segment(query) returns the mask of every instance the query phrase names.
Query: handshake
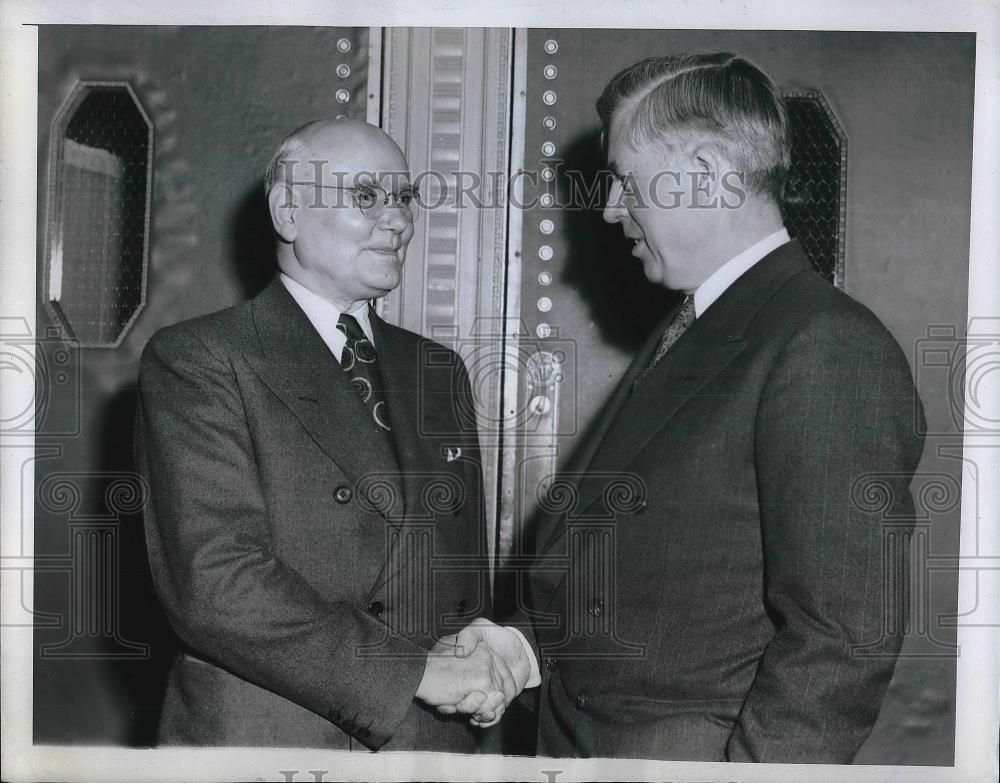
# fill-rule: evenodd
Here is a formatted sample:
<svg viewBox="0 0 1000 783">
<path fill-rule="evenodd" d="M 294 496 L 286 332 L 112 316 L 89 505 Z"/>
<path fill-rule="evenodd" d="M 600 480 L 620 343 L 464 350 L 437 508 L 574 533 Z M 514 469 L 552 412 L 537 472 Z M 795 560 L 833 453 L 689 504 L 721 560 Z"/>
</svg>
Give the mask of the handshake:
<svg viewBox="0 0 1000 783">
<path fill-rule="evenodd" d="M 484 728 L 498 724 L 506 707 L 524 688 L 539 685 L 538 668 L 520 633 L 512 628 L 498 626 L 484 618 L 477 618 L 457 634 L 442 638 L 430 652 L 423 677 L 415 696 L 447 716 L 458 713 L 471 715 L 472 725 Z"/>
</svg>

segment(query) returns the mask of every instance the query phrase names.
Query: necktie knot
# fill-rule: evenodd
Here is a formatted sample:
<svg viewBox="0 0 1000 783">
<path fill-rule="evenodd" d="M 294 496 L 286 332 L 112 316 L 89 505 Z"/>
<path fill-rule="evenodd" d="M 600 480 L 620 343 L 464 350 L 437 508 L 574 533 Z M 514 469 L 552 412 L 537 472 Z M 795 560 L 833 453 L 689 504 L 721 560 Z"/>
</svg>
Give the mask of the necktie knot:
<svg viewBox="0 0 1000 783">
<path fill-rule="evenodd" d="M 350 341 L 355 341 L 367 339 L 357 320 L 353 315 L 343 312 L 340 316 L 336 327 L 346 335 Z"/>
</svg>

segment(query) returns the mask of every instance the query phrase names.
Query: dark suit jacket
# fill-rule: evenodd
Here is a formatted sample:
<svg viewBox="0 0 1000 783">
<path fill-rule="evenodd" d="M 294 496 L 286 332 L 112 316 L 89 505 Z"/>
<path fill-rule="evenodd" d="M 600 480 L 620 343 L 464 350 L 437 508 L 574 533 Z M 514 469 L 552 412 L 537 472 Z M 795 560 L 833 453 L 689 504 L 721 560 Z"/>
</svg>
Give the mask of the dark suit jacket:
<svg viewBox="0 0 1000 783">
<path fill-rule="evenodd" d="M 162 742 L 176 744 L 348 747 L 471 751 L 476 741 L 465 720 L 443 718 L 413 699 L 434 639 L 489 611 L 479 457 L 468 378 L 461 360 L 449 349 L 371 317 L 397 452 L 372 428 L 362 400 L 298 305 L 277 278 L 253 301 L 163 329 L 151 339 L 142 357 L 138 460 L 152 488 L 145 529 L 156 590 L 185 649 L 169 675 L 160 732 Z"/>
<path fill-rule="evenodd" d="M 540 699 L 539 754 L 706 760 L 849 763 L 871 729 L 893 670 L 900 637 L 886 631 L 886 583 L 895 578 L 884 563 L 882 511 L 904 520 L 913 514 L 908 485 L 922 453 L 914 418 L 922 415 L 906 360 L 894 340 L 873 314 L 813 273 L 796 242 L 779 248 L 737 280 L 695 323 L 633 391 L 634 381 L 648 365 L 661 333 L 652 335 L 600 416 L 601 427 L 584 444 L 569 471 L 582 470 L 585 478 L 567 478 L 537 534 L 541 557 L 531 577 L 531 609 L 556 618 L 554 627 L 536 616 L 536 634 L 545 655 Z M 872 504 L 872 487 L 890 499 L 891 509 Z"/>
</svg>

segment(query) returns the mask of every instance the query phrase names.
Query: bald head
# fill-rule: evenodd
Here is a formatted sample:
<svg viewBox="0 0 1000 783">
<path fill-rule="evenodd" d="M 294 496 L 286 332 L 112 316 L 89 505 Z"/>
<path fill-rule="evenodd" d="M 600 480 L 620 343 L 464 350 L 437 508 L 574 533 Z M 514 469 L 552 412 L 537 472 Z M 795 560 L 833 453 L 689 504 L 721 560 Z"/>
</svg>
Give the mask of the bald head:
<svg viewBox="0 0 1000 783">
<path fill-rule="evenodd" d="M 399 285 L 406 249 L 413 235 L 415 211 L 399 194 L 413 195 L 406 160 L 398 146 L 381 129 L 357 120 L 318 120 L 296 129 L 280 144 L 268 168 L 266 179 L 268 208 L 275 233 L 278 267 L 289 277 L 346 312 L 364 302 L 384 295 Z"/>
<path fill-rule="evenodd" d="M 292 131 L 279 145 L 267 167 L 265 178 L 265 195 L 269 195 L 277 181 L 319 184 L 325 174 L 341 175 L 363 171 L 397 174 L 406 173 L 407 167 L 405 156 L 393 140 L 379 128 L 359 120 L 342 118 L 317 120 L 307 123 Z"/>
</svg>

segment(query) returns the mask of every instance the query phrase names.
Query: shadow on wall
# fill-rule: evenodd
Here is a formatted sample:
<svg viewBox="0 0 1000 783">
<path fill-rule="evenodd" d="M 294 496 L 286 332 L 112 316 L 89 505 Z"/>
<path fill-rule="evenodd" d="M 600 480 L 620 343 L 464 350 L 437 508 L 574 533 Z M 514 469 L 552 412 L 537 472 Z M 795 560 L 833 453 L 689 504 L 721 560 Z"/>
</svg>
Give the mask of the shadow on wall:
<svg viewBox="0 0 1000 783">
<path fill-rule="evenodd" d="M 154 745 L 162 695 L 168 670 L 176 649 L 176 639 L 155 594 L 149 569 L 141 508 L 134 511 L 118 512 L 118 583 L 121 587 L 118 593 L 118 640 L 102 637 L 101 641 L 108 658 L 104 663 L 108 679 L 115 683 L 130 719 L 125 731 L 124 741 L 131 746 Z M 99 456 L 100 476 L 135 475 L 134 438 L 137 396 L 134 388 L 122 387 L 112 394 L 102 412 L 102 442 Z M 149 654 L 144 658 L 109 657 L 122 654 L 123 643 L 127 647 L 134 645 L 149 645 Z M 105 495 L 103 486 L 98 496 Z"/>
<path fill-rule="evenodd" d="M 251 298 L 263 290 L 277 271 L 274 234 L 264 192 L 263 177 L 245 191 L 236 205 L 230 227 L 231 260 L 245 299 Z"/>
<path fill-rule="evenodd" d="M 564 167 L 557 170 L 558 203 L 569 206 L 560 216 L 565 226 L 565 256 L 568 260 L 563 269 L 561 281 L 578 292 L 588 305 L 590 315 L 598 327 L 603 340 L 613 346 L 629 352 L 637 350 L 680 296 L 646 280 L 640 262 L 630 255 L 631 246 L 618 224 L 607 224 L 602 218 L 602 209 L 609 191 L 610 175 L 603 167 L 604 156 L 600 143 L 600 130 L 596 128 L 574 140 L 567 148 Z"/>
<path fill-rule="evenodd" d="M 149 655 L 144 658 L 109 658 L 103 662 L 106 679 L 114 684 L 130 718 L 125 740 L 128 745 L 141 747 L 155 744 L 160 708 L 168 671 L 177 649 L 178 641 L 156 596 L 149 567 L 141 512 L 120 515 L 119 536 L 119 582 L 121 586 L 119 610 L 119 638 L 130 643 L 149 645 Z M 260 181 L 241 195 L 234 205 L 229 234 L 230 263 L 241 291 L 241 299 L 249 299 L 261 291 L 277 271 L 273 232 Z M 120 388 L 112 394 L 102 412 L 100 470 L 102 475 L 135 474 L 134 431 L 138 396 L 135 384 Z M 110 655 L 121 652 L 120 643 L 112 639 L 104 639 L 104 652 Z M 104 496 L 104 487 L 96 488 L 98 497 Z"/>
</svg>

